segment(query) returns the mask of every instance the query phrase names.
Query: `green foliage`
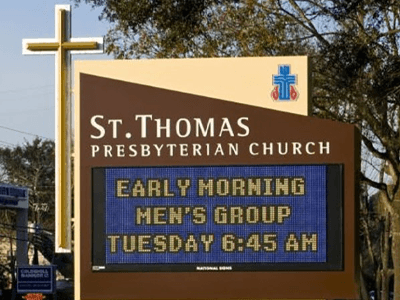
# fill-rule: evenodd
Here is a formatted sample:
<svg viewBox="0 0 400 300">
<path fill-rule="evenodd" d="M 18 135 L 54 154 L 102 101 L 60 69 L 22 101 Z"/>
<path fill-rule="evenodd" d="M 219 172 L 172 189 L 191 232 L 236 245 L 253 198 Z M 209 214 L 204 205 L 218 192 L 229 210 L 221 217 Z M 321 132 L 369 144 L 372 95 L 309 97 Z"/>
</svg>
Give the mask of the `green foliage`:
<svg viewBox="0 0 400 300">
<path fill-rule="evenodd" d="M 47 213 L 42 211 L 38 212 L 40 220 L 44 222 L 45 228 L 54 230 L 54 209 L 55 177 L 55 162 L 54 158 L 55 146 L 53 141 L 43 140 L 36 138 L 30 143 L 25 143 L 24 145 L 13 148 L 0 148 L 0 167 L 4 173 L 3 182 L 30 188 L 29 189 L 30 220 L 35 222 L 36 214 L 33 203 L 44 203 L 48 205 L 49 209 Z"/>
<path fill-rule="evenodd" d="M 294 43 L 284 38 L 286 34 L 295 38 L 301 30 L 299 26 L 288 23 L 288 18 L 276 18 L 272 12 L 272 6 L 254 1 L 180 0 L 153 1 L 143 0 L 114 0 L 108 1 L 84 0 L 94 6 L 104 7 L 100 17 L 110 22 L 113 26 L 106 36 L 107 53 L 112 53 L 117 58 L 181 57 L 247 56 L 252 55 L 284 55 L 295 51 L 306 52 L 298 47 L 302 43 Z M 279 43 L 286 45 L 278 50 L 275 45 Z M 81 0 L 76 0 L 79 4 Z"/>
</svg>

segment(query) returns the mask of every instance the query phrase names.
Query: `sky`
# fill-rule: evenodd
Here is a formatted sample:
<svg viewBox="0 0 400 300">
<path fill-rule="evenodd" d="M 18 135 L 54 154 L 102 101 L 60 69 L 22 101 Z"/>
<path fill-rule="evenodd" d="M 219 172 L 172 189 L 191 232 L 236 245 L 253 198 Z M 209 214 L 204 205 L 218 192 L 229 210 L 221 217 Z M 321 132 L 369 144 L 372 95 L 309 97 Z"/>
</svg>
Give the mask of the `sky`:
<svg viewBox="0 0 400 300">
<path fill-rule="evenodd" d="M 55 56 L 51 54 L 47 55 L 22 55 L 22 39 L 31 38 L 55 38 L 55 5 L 60 5 L 70 4 L 72 12 L 72 37 L 100 37 L 105 35 L 110 25 L 105 21 L 99 21 L 98 17 L 102 9 L 92 9 L 90 5 L 82 4 L 78 7 L 68 0 L 61 1 L 47 0 L 15 0 L 3 2 L 0 8 L 0 137 L 0 147 L 14 147 L 31 141 L 37 136 L 51 140 L 55 140 Z M 73 55 L 71 60 L 101 60 L 113 58 L 104 54 L 88 54 L 84 55 Z"/>
</svg>

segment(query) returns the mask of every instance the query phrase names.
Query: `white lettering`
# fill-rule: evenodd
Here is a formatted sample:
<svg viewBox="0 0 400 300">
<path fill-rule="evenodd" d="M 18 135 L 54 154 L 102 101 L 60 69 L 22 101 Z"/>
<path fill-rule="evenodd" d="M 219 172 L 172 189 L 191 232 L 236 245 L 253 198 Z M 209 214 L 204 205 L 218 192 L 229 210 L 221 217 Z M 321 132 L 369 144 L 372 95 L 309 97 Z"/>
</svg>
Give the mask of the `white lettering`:
<svg viewBox="0 0 400 300">
<path fill-rule="evenodd" d="M 141 151 L 142 157 L 146 157 L 150 156 L 151 152 L 150 151 L 150 146 L 146 144 L 141 144 Z"/>
<path fill-rule="evenodd" d="M 223 134 L 223 132 L 229 132 L 229 134 L 232 138 L 234 136 L 234 132 L 233 131 L 230 123 L 228 118 L 222 118 L 223 122 L 221 126 L 220 132 L 219 135 L 220 138 Z"/>
<path fill-rule="evenodd" d="M 208 127 L 204 128 L 203 124 L 200 118 L 194 118 L 196 127 L 196 133 L 195 131 L 196 137 L 199 137 L 200 135 L 200 130 L 203 137 L 205 137 L 208 135 L 208 131 L 210 137 L 214 137 L 214 118 L 210 118 L 208 121 L 207 126 Z"/>
<path fill-rule="evenodd" d="M 117 157 L 125 157 L 125 145 L 116 145 L 117 149 Z"/>
<path fill-rule="evenodd" d="M 285 145 L 285 152 L 282 151 L 282 144 L 280 141 L 278 144 L 278 151 L 280 155 L 286 155 L 288 152 L 288 143 L 284 143 Z"/>
<path fill-rule="evenodd" d="M 136 148 L 136 144 L 132 144 L 129 146 L 129 150 L 130 152 L 129 157 L 136 157 L 138 153 L 137 152 Z"/>
<path fill-rule="evenodd" d="M 104 119 L 104 116 L 100 115 L 97 115 L 92 117 L 90 122 L 92 126 L 98 130 L 99 131 L 99 135 L 97 136 L 93 135 L 89 136 L 93 139 L 99 139 L 103 138 L 105 134 L 105 130 L 103 126 L 102 126 L 97 123 L 96 124 L 96 119 Z"/>
<path fill-rule="evenodd" d="M 168 149 L 169 147 L 170 152 L 170 156 L 173 157 L 174 155 L 173 156 L 174 152 L 174 148 L 175 149 L 177 145 L 175 144 L 168 144 L 166 145 Z"/>
<path fill-rule="evenodd" d="M 118 124 L 122 124 L 122 120 L 120 119 L 110 119 L 108 122 L 109 125 L 111 122 L 113 129 L 113 137 L 114 139 L 117 138 L 117 128 Z"/>
<path fill-rule="evenodd" d="M 273 155 L 273 144 L 272 142 L 270 143 L 269 144 L 267 147 L 267 143 L 263 143 L 263 154 L 265 155 L 268 153 L 266 152 L 270 152 L 267 154 L 272 155 Z"/>
<path fill-rule="evenodd" d="M 166 119 L 165 122 L 165 126 L 162 126 L 161 123 L 161 119 L 155 119 L 155 120 L 157 127 L 157 131 L 156 135 L 158 139 L 159 138 L 161 137 L 161 130 L 165 130 L 165 137 L 169 138 L 170 136 L 170 119 Z"/>
<path fill-rule="evenodd" d="M 99 152 L 100 148 L 98 145 L 91 145 L 92 151 L 92 157 L 95 157 L 96 153 Z"/>
<path fill-rule="evenodd" d="M 193 144 L 193 156 L 202 156 L 201 151 L 201 145 L 199 144 Z"/>
<path fill-rule="evenodd" d="M 302 154 L 301 150 L 302 144 L 298 142 L 294 142 L 292 143 L 293 149 L 293 155 L 299 154 L 300 155 Z"/>
<path fill-rule="evenodd" d="M 305 147 L 306 153 L 310 155 L 314 155 L 315 153 L 315 151 L 310 150 L 311 145 L 313 148 L 315 145 L 315 143 L 313 142 L 308 142 Z"/>
<path fill-rule="evenodd" d="M 179 145 L 180 147 L 180 156 L 188 156 L 188 144 L 181 144 Z"/>
<path fill-rule="evenodd" d="M 259 152 L 254 152 L 253 148 L 254 146 L 257 147 L 259 146 L 259 144 L 254 142 L 255 143 L 251 143 L 249 147 L 249 151 L 251 155 L 259 155 Z"/>
<path fill-rule="evenodd" d="M 111 154 L 112 148 L 112 146 L 110 145 L 104 145 L 104 156 L 107 157 L 112 157 L 112 152 Z"/>
<path fill-rule="evenodd" d="M 155 147 L 157 152 L 157 156 L 160 157 L 161 155 L 161 151 L 164 145 L 162 144 L 160 145 L 154 144 L 154 148 Z"/>
<path fill-rule="evenodd" d="M 238 119 L 237 123 L 240 128 L 244 129 L 244 133 L 238 133 L 238 136 L 243 137 L 248 136 L 250 132 L 250 130 L 248 126 L 243 123 L 244 120 L 248 121 L 249 118 L 247 117 L 242 117 Z"/>
<path fill-rule="evenodd" d="M 328 142 L 319 142 L 320 148 L 320 154 L 324 154 L 325 151 L 325 154 L 330 154 L 330 143 Z"/>
<path fill-rule="evenodd" d="M 216 157 L 218 153 L 219 154 L 223 156 L 224 156 L 224 152 L 221 144 L 219 143 L 217 143 L 217 149 L 216 149 L 214 154 Z"/>
<path fill-rule="evenodd" d="M 136 120 L 140 119 L 141 123 L 141 136 L 142 138 L 146 138 L 147 136 L 147 119 L 153 120 L 152 119 L 152 115 L 136 115 L 135 120 Z"/>
<path fill-rule="evenodd" d="M 239 150 L 238 147 L 238 143 L 232 144 L 233 143 L 228 143 L 229 149 L 229 155 L 238 155 Z"/>
<path fill-rule="evenodd" d="M 188 119 L 182 118 L 176 122 L 176 132 L 178 136 L 178 137 L 185 138 L 189 136 L 191 132 L 191 125 Z M 182 122 L 186 123 L 186 132 L 184 133 L 181 132 L 181 124 Z"/>
</svg>

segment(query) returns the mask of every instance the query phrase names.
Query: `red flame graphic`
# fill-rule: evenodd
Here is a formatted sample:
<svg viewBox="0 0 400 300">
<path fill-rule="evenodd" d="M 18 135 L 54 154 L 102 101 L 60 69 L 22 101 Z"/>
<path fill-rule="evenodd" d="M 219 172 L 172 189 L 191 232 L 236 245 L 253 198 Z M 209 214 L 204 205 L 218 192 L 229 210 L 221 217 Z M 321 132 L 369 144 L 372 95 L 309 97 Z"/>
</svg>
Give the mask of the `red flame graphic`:
<svg viewBox="0 0 400 300">
<path fill-rule="evenodd" d="M 277 85 L 273 91 L 272 90 L 271 96 L 275 101 L 278 100 L 279 96 L 279 90 Z"/>
<path fill-rule="evenodd" d="M 296 90 L 292 85 L 291 88 L 290 94 L 291 100 L 296 100 L 298 96 L 298 94 Z"/>
<path fill-rule="evenodd" d="M 46 298 L 47 297 L 42 294 L 38 293 L 32 293 L 28 294 L 22 297 L 23 298 L 27 300 L 42 300 Z"/>
</svg>

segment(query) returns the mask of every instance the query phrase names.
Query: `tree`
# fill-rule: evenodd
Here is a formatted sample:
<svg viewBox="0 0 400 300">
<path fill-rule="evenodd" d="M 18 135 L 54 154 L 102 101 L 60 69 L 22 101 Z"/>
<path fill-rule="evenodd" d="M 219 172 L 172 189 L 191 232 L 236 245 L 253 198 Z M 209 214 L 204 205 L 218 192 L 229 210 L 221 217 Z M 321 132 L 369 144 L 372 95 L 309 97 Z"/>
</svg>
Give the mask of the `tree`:
<svg viewBox="0 0 400 300">
<path fill-rule="evenodd" d="M 239 0 L 235 1 L 213 0 L 200 1 L 178 0 L 75 0 L 76 3 L 84 2 L 103 9 L 100 17 L 113 24 L 106 37 L 107 51 L 117 58 L 247 56 L 284 55 L 307 54 L 312 58 L 314 68 L 313 113 L 320 117 L 356 124 L 362 133 L 363 169 L 360 177 L 363 183 L 380 191 L 379 202 L 382 206 L 381 215 L 389 231 L 386 242 L 391 244 L 391 254 L 394 270 L 395 299 L 400 300 L 400 137 L 399 133 L 400 123 L 400 2 L 393 0 L 337 0 L 333 1 L 311 0 Z M 386 176 L 380 177 L 382 162 Z"/>
<path fill-rule="evenodd" d="M 53 141 L 43 140 L 36 138 L 31 143 L 27 142 L 21 146 L 10 148 L 0 148 L 0 158 L 1 182 L 8 183 L 14 185 L 27 187 L 29 191 L 29 219 L 33 222 L 39 222 L 44 225 L 44 228 L 50 231 L 54 231 L 54 187 L 55 179 L 54 154 L 55 146 Z M 0 210 L 1 227 L 1 235 L 8 236 L 11 242 L 16 229 L 14 227 L 16 214 L 15 210 L 7 210 Z M 14 277 L 13 267 L 6 268 L 6 257 L 2 257 L 1 263 L 4 267 L 0 271 L 2 275 L 10 274 Z M 45 204 L 49 208 L 47 212 L 34 210 L 37 203 Z M 9 264 L 13 266 L 13 260 Z"/>
<path fill-rule="evenodd" d="M 23 186 L 29 188 L 29 204 L 30 220 L 34 222 L 40 221 L 46 230 L 54 231 L 54 204 L 55 182 L 55 165 L 54 156 L 55 146 L 53 141 L 36 138 L 30 143 L 26 142 L 24 145 L 13 148 L 0 148 L 0 167 L 4 173 L 3 182 L 15 185 Z M 12 211 L 7 211 L 2 219 L 6 224 L 13 224 L 12 215 Z M 35 206 L 37 209 L 37 203 L 44 204 L 49 208 L 47 212 L 41 211 L 35 211 Z"/>
<path fill-rule="evenodd" d="M 265 5 L 256 1 L 196 0 L 167 1 L 127 0 L 122 1 L 114 0 L 108 1 L 102 0 L 84 0 L 87 3 L 91 3 L 94 7 L 99 6 L 104 7 L 100 18 L 105 19 L 113 25 L 106 36 L 106 53 L 113 53 L 116 58 L 174 57 L 203 57 L 226 56 L 271 55 L 283 55 L 295 52 L 303 52 L 300 33 L 305 31 L 298 26 L 294 27 L 290 26 L 289 19 L 284 16 L 277 19 L 273 12 L 277 5 Z M 285 36 L 290 36 L 294 40 L 290 42 Z M 82 0 L 75 0 L 79 4 Z M 280 47 L 275 46 L 280 43 Z"/>
</svg>

